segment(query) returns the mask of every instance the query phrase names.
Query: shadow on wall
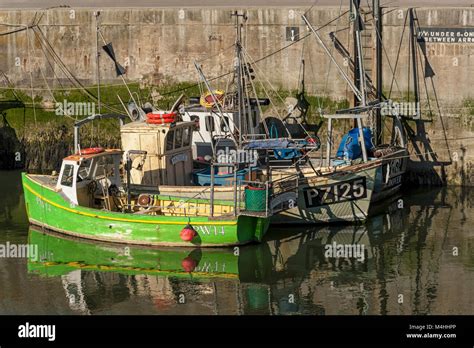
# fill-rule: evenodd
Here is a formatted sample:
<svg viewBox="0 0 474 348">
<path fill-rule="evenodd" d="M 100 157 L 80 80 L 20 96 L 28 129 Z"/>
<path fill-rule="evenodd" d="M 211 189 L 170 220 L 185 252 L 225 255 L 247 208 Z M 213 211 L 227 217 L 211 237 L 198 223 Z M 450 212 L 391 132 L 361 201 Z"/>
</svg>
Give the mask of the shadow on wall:
<svg viewBox="0 0 474 348">
<path fill-rule="evenodd" d="M 24 152 L 22 144 L 18 138 L 14 128 L 11 127 L 7 120 L 6 115 L 3 111 L 1 114 L 0 137 L 0 170 L 13 169 L 20 169 L 24 167 Z"/>
<path fill-rule="evenodd" d="M 426 43 L 423 37 L 418 37 L 416 41 L 418 43 L 417 47 L 422 59 L 421 66 L 424 68 L 423 79 L 430 114 L 434 113 L 432 109 L 428 94 L 428 82 L 431 82 L 431 87 L 445 143 L 446 149 L 449 155 L 449 160 L 445 161 L 439 160 L 439 155 L 433 148 L 426 129 L 426 123 L 432 123 L 432 120 L 421 119 L 409 119 L 414 122 L 414 127 L 408 123 L 408 118 L 403 118 L 402 120 L 408 140 L 412 147 L 412 155 L 408 163 L 408 181 L 420 185 L 432 185 L 437 186 L 446 185 L 447 179 L 446 167 L 453 164 L 447 138 L 446 129 L 440 107 L 437 93 L 434 81 L 435 72 L 428 59 L 426 48 Z M 416 85 L 419 83 L 416 74 Z M 417 100 L 419 103 L 419 95 Z"/>
<path fill-rule="evenodd" d="M 416 127 L 412 127 L 404 118 L 403 123 L 407 136 L 408 140 L 412 147 L 412 156 L 409 160 L 408 165 L 408 181 L 414 183 L 421 185 L 431 185 L 438 186 L 445 185 L 447 180 L 446 169 L 447 166 L 452 165 L 452 160 L 446 161 L 440 161 L 436 152 L 432 147 L 425 128 L 425 124 L 431 120 L 414 120 Z M 413 157 L 416 157 L 416 161 Z"/>
<path fill-rule="evenodd" d="M 63 125 L 47 124 L 26 135 L 22 142 L 26 153 L 25 169 L 35 172 L 49 172 L 53 170 L 59 171 L 61 165 L 62 159 L 73 153 L 73 137 L 71 132 Z"/>
</svg>

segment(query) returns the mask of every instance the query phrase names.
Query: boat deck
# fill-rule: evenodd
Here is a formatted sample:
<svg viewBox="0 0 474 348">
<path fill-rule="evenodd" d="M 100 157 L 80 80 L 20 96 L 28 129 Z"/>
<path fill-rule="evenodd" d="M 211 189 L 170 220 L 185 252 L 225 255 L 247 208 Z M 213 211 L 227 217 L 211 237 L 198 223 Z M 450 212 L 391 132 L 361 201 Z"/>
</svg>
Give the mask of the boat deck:
<svg viewBox="0 0 474 348">
<path fill-rule="evenodd" d="M 57 176 L 46 175 L 36 174 L 28 174 L 29 177 L 40 184 L 54 190 L 56 186 L 58 178 Z"/>
<path fill-rule="evenodd" d="M 260 211 L 244 210 L 240 210 L 240 215 L 248 216 L 252 217 L 267 218 L 269 217 L 269 214 L 265 211 Z"/>
</svg>

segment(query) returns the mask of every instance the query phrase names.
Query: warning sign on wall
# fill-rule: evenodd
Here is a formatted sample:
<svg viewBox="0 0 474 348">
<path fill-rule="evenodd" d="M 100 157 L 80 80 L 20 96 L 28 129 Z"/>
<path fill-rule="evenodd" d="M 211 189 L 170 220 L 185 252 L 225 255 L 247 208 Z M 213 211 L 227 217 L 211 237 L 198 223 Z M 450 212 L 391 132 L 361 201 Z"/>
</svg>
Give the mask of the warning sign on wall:
<svg viewBox="0 0 474 348">
<path fill-rule="evenodd" d="M 421 27 L 418 31 L 418 39 L 424 41 L 428 43 L 474 43 L 474 27 L 456 28 L 449 28 Z"/>
</svg>

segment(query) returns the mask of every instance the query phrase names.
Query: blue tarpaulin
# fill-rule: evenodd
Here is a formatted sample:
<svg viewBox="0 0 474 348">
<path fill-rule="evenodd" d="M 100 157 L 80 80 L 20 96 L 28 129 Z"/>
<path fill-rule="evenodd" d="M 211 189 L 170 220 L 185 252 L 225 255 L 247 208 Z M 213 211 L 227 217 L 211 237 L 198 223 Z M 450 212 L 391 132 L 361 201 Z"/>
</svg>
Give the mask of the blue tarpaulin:
<svg viewBox="0 0 474 348">
<path fill-rule="evenodd" d="M 358 158 L 362 156 L 362 150 L 358 140 L 359 134 L 359 128 L 352 128 L 348 133 L 344 135 L 340 143 L 336 156 L 341 158 L 345 158 L 351 160 Z M 371 151 L 374 147 L 372 140 L 372 133 L 370 128 L 364 127 L 363 132 L 364 139 L 366 150 Z"/>
</svg>

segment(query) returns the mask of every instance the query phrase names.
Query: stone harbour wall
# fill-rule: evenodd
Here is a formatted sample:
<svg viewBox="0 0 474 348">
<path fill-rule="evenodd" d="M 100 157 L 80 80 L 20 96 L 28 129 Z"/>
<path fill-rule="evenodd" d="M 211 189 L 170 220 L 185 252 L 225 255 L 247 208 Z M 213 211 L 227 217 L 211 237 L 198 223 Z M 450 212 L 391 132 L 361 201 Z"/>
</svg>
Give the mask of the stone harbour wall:
<svg viewBox="0 0 474 348">
<path fill-rule="evenodd" d="M 147 85 L 199 81 L 193 62 L 198 61 L 209 78 L 229 72 L 233 61 L 235 33 L 234 19 L 229 8 L 117 8 L 102 9 L 99 17 L 101 32 L 107 42 L 112 42 L 119 62 L 127 68 L 126 79 Z M 474 37 L 459 43 L 426 43 L 425 50 L 427 59 L 435 74 L 432 78 L 424 78 L 426 63 L 422 58 L 419 63 L 422 122 L 410 121 L 413 159 L 411 181 L 419 183 L 442 183 L 474 185 L 474 125 L 472 119 L 474 112 L 474 98 L 471 85 L 474 75 Z M 0 36 L 0 68 L 14 85 L 29 89 L 32 82 L 38 88 L 37 93 L 46 95 L 46 80 L 52 88 L 58 87 L 58 79 L 67 82 L 59 66 L 53 63 L 49 52 L 46 56 L 38 40 L 43 34 L 66 66 L 85 86 L 97 83 L 96 10 L 84 8 L 58 8 L 45 11 L 25 10 L 0 10 L 0 23 L 14 25 L 38 25 L 38 27 Z M 307 38 L 255 64 L 256 75 L 279 90 L 296 90 L 299 84 L 301 57 L 306 61 L 306 88 L 310 94 L 326 96 L 338 100 L 351 98 L 350 90 L 313 36 Z M 283 47 L 292 43 L 292 39 L 310 34 L 300 16 L 307 8 L 280 8 L 252 8 L 246 10 L 248 19 L 244 26 L 244 45 L 251 60 L 258 60 Z M 383 44 L 384 92 L 394 98 L 413 96 L 413 85 L 409 69 L 410 64 L 406 8 L 384 8 Z M 347 48 L 351 49 L 348 32 L 349 18 L 346 7 L 315 7 L 307 14 L 310 21 L 316 28 L 330 23 L 320 31 L 322 38 L 334 53 L 338 62 L 347 70 L 347 65 L 332 47 L 328 32 L 336 31 L 339 39 Z M 474 28 L 474 8 L 416 8 L 416 15 L 419 26 L 425 28 Z M 119 83 L 112 63 L 103 52 L 100 59 L 101 83 Z M 375 71 L 372 60 L 374 35 L 365 35 L 364 42 L 367 69 Z M 21 27 L 2 26 L 2 32 L 8 32 Z M 224 88 L 223 81 L 216 85 Z M 340 20 L 333 20 L 342 14 Z"/>
</svg>

